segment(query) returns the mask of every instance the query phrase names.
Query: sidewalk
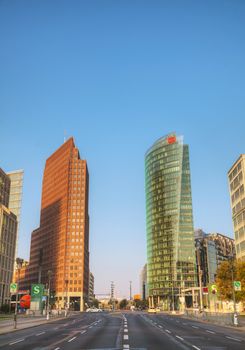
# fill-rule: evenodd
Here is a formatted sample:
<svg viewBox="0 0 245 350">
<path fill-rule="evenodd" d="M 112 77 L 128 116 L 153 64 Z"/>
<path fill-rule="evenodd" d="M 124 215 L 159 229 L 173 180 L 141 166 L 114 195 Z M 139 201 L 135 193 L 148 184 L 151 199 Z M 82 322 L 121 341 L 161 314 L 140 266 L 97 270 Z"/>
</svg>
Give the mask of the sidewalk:
<svg viewBox="0 0 245 350">
<path fill-rule="evenodd" d="M 14 315 L 12 318 L 5 320 L 0 320 L 0 334 L 3 334 L 16 331 L 22 329 L 34 327 L 43 324 L 56 321 L 59 320 L 63 319 L 66 317 L 64 315 L 56 316 L 50 316 L 49 320 L 46 319 L 46 316 L 28 316 L 18 315 L 17 320 L 17 329 L 14 329 Z"/>
</svg>

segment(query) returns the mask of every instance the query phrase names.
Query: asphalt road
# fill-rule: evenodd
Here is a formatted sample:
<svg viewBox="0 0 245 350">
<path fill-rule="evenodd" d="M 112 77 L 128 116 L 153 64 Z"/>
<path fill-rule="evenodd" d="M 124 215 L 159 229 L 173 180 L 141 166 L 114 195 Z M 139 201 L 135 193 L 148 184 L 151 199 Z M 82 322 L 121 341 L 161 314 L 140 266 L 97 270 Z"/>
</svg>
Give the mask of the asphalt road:
<svg viewBox="0 0 245 350">
<path fill-rule="evenodd" d="M 155 315 L 139 312 L 126 312 L 120 313 L 79 313 L 68 318 L 41 325 L 36 327 L 25 329 L 12 333 L 5 334 L 0 336 L 0 349 L 47 350 L 73 350 L 77 349 L 110 350 L 122 349 L 141 350 L 147 349 L 152 350 L 193 349 L 199 350 L 245 349 L 245 334 L 240 331 L 225 327 L 213 325 L 192 320 L 188 320 L 177 316 L 172 316 L 160 314 Z"/>
</svg>

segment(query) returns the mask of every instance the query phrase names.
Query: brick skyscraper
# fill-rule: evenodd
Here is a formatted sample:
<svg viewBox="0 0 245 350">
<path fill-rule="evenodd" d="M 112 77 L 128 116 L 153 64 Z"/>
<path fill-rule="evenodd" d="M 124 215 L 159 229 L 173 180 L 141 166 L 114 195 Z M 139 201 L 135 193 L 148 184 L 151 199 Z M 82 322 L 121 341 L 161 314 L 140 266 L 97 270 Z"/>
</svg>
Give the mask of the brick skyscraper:
<svg viewBox="0 0 245 350">
<path fill-rule="evenodd" d="M 52 271 L 51 284 L 51 290 L 55 292 L 56 304 L 58 306 L 63 307 L 67 296 L 70 306 L 77 310 L 83 310 L 84 304 L 88 299 L 89 267 L 89 227 L 88 200 L 89 178 L 86 161 L 80 159 L 79 151 L 75 146 L 73 138 L 70 138 L 57 150 L 47 159 L 43 177 L 40 227 L 32 232 L 31 242 L 30 261 L 29 265 L 26 269 L 23 286 L 30 287 L 30 284 L 40 282 L 44 284 L 48 283 L 48 270 Z"/>
</svg>

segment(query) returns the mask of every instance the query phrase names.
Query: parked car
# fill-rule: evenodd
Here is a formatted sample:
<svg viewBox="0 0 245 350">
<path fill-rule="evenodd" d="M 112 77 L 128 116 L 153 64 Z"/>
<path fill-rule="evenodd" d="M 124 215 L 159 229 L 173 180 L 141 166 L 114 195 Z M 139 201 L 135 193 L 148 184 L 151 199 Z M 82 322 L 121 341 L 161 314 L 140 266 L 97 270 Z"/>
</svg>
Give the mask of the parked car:
<svg viewBox="0 0 245 350">
<path fill-rule="evenodd" d="M 97 308 L 90 308 L 86 309 L 86 312 L 102 312 L 102 310 Z"/>
</svg>

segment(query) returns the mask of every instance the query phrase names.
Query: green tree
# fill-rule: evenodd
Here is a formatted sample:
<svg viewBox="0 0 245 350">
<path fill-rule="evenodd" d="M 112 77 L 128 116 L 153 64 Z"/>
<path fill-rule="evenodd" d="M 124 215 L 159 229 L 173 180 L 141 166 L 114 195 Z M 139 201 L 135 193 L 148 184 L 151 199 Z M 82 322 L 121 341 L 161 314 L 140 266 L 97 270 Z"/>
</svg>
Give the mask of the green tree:
<svg viewBox="0 0 245 350">
<path fill-rule="evenodd" d="M 119 304 L 120 309 L 125 309 L 128 303 L 129 302 L 125 299 L 122 299 Z"/>
<path fill-rule="evenodd" d="M 218 288 L 219 297 L 223 300 L 233 300 L 232 272 L 233 270 L 233 281 L 241 281 L 242 288 L 241 292 L 236 291 L 235 293 L 236 301 L 238 302 L 240 301 L 245 302 L 245 262 L 235 261 L 236 262 L 230 261 L 224 261 L 219 267 L 217 271 L 216 279 L 216 283 Z"/>
</svg>

